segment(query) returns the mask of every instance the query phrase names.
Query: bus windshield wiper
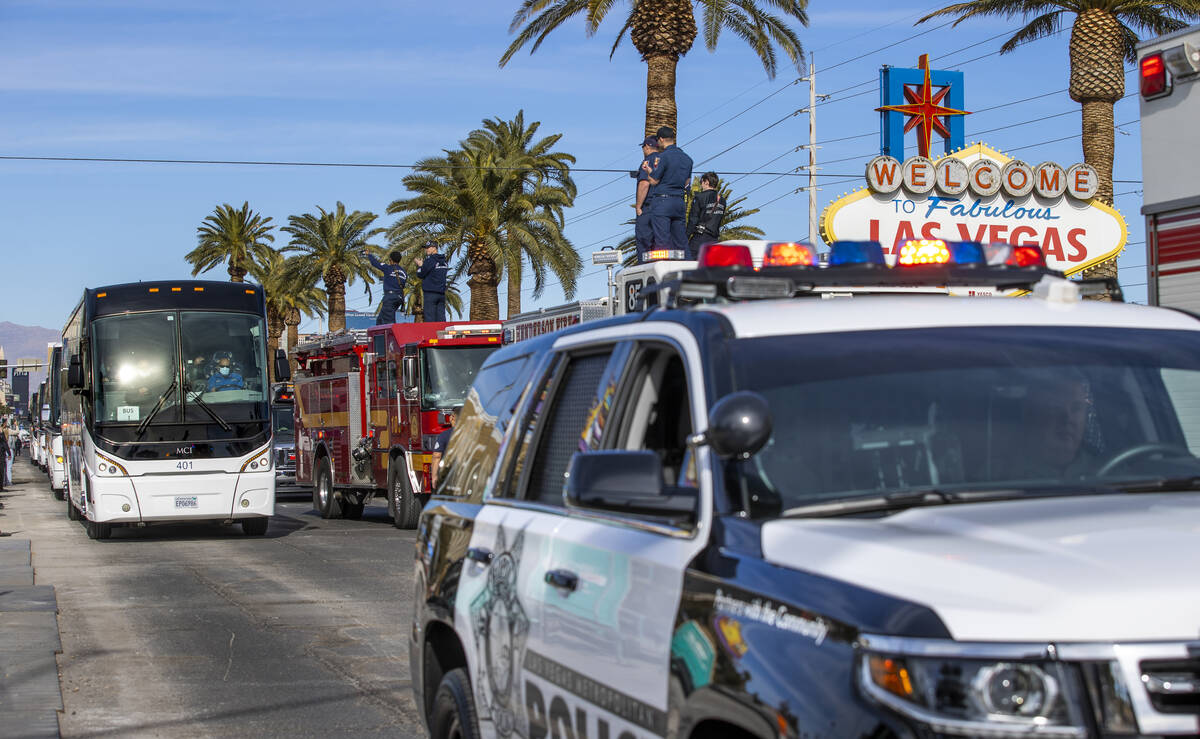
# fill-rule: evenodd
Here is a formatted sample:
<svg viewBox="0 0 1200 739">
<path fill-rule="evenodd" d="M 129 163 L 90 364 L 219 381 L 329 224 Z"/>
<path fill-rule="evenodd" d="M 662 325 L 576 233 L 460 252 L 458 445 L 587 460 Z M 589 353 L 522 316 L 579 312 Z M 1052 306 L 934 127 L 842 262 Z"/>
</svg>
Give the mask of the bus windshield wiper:
<svg viewBox="0 0 1200 739">
<path fill-rule="evenodd" d="M 232 430 L 229 424 L 223 419 L 204 401 L 200 397 L 202 391 L 195 391 L 195 395 L 190 398 L 215 421 L 220 425 L 223 430 L 228 432 Z M 187 398 L 188 393 L 193 391 L 190 384 L 185 389 L 185 403 Z"/>
<path fill-rule="evenodd" d="M 140 438 L 144 433 L 152 420 L 160 411 L 169 395 L 177 388 L 177 379 L 174 379 L 167 389 L 161 394 L 150 413 L 141 422 L 136 430 L 137 438 Z"/>
<path fill-rule="evenodd" d="M 780 516 L 787 517 L 831 517 L 864 513 L 883 513 L 896 512 L 916 507 L 955 504 L 978 503 L 1020 499 L 1058 497 L 1079 495 L 1118 494 L 1123 492 L 1123 488 L 1089 485 L 1061 484 L 1002 489 L 966 490 L 951 491 L 935 488 L 928 488 L 900 491 L 883 495 L 854 497 L 802 505 L 785 510 Z"/>
</svg>

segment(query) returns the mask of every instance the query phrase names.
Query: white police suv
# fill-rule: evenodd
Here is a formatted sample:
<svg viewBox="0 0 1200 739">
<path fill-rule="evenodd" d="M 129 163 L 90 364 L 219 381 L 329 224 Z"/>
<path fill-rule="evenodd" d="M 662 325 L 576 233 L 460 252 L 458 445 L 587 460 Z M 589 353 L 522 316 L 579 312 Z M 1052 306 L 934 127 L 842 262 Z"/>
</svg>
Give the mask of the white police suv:
<svg viewBox="0 0 1200 739">
<path fill-rule="evenodd" d="M 1200 320 L 1181 311 L 1079 300 L 1084 286 L 1050 274 L 1028 250 L 927 242 L 906 245 L 897 266 L 886 266 L 877 244 L 837 244 L 825 268 L 806 245 L 770 244 L 757 271 L 744 245 L 709 246 L 694 271 L 659 286 L 660 308 L 592 323 L 503 348 L 488 359 L 476 379 L 443 463 L 442 483 L 419 521 L 412 651 L 414 693 L 433 737 L 617 739 L 673 737 L 1171 736 L 1200 732 Z M 836 296 L 838 284 L 853 290 L 961 286 L 1033 291 L 1027 298 L 963 298 L 917 294 Z"/>
</svg>

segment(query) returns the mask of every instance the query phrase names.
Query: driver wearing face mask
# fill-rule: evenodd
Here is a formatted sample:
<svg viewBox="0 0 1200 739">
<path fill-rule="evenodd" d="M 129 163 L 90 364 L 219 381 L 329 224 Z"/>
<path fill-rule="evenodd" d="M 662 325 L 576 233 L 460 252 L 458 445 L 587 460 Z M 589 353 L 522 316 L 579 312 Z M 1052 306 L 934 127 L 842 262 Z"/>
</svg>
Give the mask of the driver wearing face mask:
<svg viewBox="0 0 1200 739">
<path fill-rule="evenodd" d="M 225 351 L 214 353 L 215 369 L 209 378 L 206 387 L 206 392 L 244 389 L 244 378 L 232 367 L 232 353 Z"/>
</svg>

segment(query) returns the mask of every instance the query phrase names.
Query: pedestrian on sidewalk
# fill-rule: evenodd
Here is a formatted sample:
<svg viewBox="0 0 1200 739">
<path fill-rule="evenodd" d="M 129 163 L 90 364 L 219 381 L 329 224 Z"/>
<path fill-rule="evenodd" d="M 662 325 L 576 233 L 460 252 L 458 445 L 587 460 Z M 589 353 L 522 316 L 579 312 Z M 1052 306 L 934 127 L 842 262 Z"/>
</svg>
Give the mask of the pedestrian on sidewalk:
<svg viewBox="0 0 1200 739">
<path fill-rule="evenodd" d="M 11 486 L 11 451 L 8 439 L 8 432 L 7 427 L 0 428 L 0 491 L 4 490 L 5 486 Z"/>
</svg>

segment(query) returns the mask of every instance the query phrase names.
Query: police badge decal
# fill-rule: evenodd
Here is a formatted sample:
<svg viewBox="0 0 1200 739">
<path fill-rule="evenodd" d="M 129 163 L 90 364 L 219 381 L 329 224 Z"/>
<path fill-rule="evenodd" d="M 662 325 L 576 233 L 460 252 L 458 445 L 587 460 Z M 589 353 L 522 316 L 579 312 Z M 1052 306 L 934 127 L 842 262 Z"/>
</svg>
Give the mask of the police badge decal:
<svg viewBox="0 0 1200 739">
<path fill-rule="evenodd" d="M 517 577 L 525 532 L 518 532 L 512 546 L 508 547 L 504 528 L 499 526 L 495 547 L 495 554 L 489 567 L 486 585 L 471 603 L 470 612 L 478 655 L 477 663 L 487 675 L 476 683 L 481 715 L 491 715 L 498 737 L 508 737 L 520 732 L 517 727 L 522 700 L 518 672 L 522 663 L 529 626 L 529 621 L 517 597 Z"/>
</svg>

